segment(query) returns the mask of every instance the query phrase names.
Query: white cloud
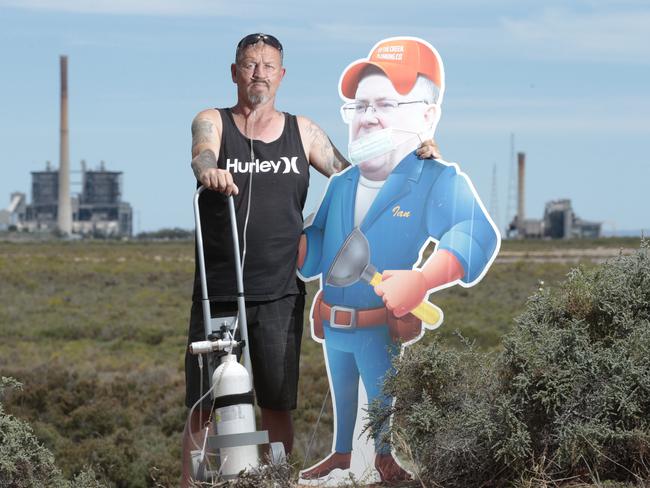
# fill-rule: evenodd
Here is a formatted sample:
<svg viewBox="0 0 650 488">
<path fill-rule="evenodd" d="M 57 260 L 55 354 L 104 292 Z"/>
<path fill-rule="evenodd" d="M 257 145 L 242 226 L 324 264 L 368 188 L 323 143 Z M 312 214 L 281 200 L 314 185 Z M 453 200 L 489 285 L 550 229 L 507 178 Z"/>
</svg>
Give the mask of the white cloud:
<svg viewBox="0 0 650 488">
<path fill-rule="evenodd" d="M 603 106 L 602 102 L 597 102 L 592 96 L 573 96 L 565 98 L 536 96 L 517 97 L 497 96 L 468 96 L 462 97 L 453 98 L 454 107 L 463 109 L 478 110 L 534 110 L 555 111 L 561 109 L 567 109 L 572 111 L 602 113 Z M 620 94 L 608 96 L 606 105 L 607 113 L 618 110 L 634 111 L 643 112 L 650 118 L 650 96 L 646 95 L 641 96 Z M 448 96 L 445 100 L 451 100 Z"/>
<path fill-rule="evenodd" d="M 442 125 L 449 129 L 475 130 L 490 133 L 500 133 L 521 130 L 554 133 L 563 132 L 568 133 L 619 134 L 623 135 L 636 134 L 650 134 L 650 97 L 620 95 L 607 101 L 606 111 L 601 103 L 596 103 L 593 98 L 533 98 L 499 97 L 485 98 L 475 97 L 448 99 L 443 111 Z"/>
<path fill-rule="evenodd" d="M 523 131 L 528 131 L 540 134 L 556 134 L 561 133 L 614 135 L 615 134 L 630 135 L 634 134 L 650 136 L 650 128 L 647 118 L 639 117 L 630 117 L 623 114 L 602 119 L 598 119 L 582 114 L 567 114 L 560 117 L 557 114 L 553 115 L 533 116 L 522 114 L 514 114 L 510 116 L 502 114 L 496 115 L 475 114 L 471 118 L 465 117 L 443 118 L 440 125 L 449 130 L 470 131 L 475 131 L 483 133 L 499 134 Z"/>
<path fill-rule="evenodd" d="M 606 62 L 617 61 L 646 64 L 650 62 L 650 9 L 624 11 L 603 11 L 586 14 L 579 14 L 560 9 L 549 10 L 537 17 L 523 20 L 511 19 L 503 19 L 502 25 L 511 41 L 520 49 L 528 49 L 533 56 L 548 59 L 575 59 Z"/>
<path fill-rule="evenodd" d="M 75 13 L 108 14 L 152 15 L 169 16 L 191 16 L 195 15 L 216 16 L 228 16 L 243 9 L 234 7 L 232 2 L 221 0 L 94 0 L 90 1 L 86 0 L 0 0 L 0 6 L 40 11 L 55 11 Z M 247 1 L 246 6 L 252 8 L 263 7 L 264 2 Z"/>
<path fill-rule="evenodd" d="M 496 30 L 491 27 L 451 27 L 430 25 L 420 25 L 416 23 L 402 24 L 394 23 L 382 24 L 362 25 L 347 23 L 318 23 L 295 32 L 297 34 L 310 31 L 312 38 L 317 31 L 316 37 L 329 41 L 340 43 L 362 43 L 367 46 L 368 51 L 378 40 L 386 37 L 402 35 L 420 37 L 434 43 L 437 48 L 439 42 L 460 47 L 467 46 L 471 47 L 481 43 L 486 39 L 491 39 L 495 37 Z"/>
<path fill-rule="evenodd" d="M 403 0 L 400 5 L 404 13 L 421 12 L 417 18 L 399 14 L 386 22 L 383 6 L 393 5 L 386 0 L 352 3 L 335 0 L 325 4 L 287 0 L 276 3 L 257 0 L 89 0 L 0 0 L 0 6 L 40 11 L 57 11 L 81 13 L 174 16 L 232 17 L 243 18 L 253 26 L 269 27 L 285 39 L 295 39 L 328 49 L 326 43 L 372 45 L 383 37 L 406 34 L 426 38 L 443 52 L 463 52 L 474 55 L 488 54 L 497 57 L 589 61 L 616 61 L 638 64 L 650 64 L 650 10 L 646 0 L 582 0 L 567 8 L 565 2 L 554 0 L 524 8 L 515 0 L 495 0 L 488 9 L 473 0 L 461 0 L 452 8 L 423 4 L 415 0 Z"/>
<path fill-rule="evenodd" d="M 594 62 L 622 62 L 634 64 L 650 64 L 650 9 L 634 5 L 634 9 L 614 10 L 614 3 L 609 8 L 580 13 L 558 8 L 542 10 L 524 18 L 518 18 L 510 14 L 495 12 L 483 22 L 479 23 L 469 18 L 465 20 L 466 25 L 454 25 L 439 20 L 425 25 L 417 22 L 400 25 L 395 23 L 362 25 L 347 22 L 319 23 L 307 28 L 332 42 L 365 43 L 370 47 L 383 36 L 406 34 L 421 37 L 430 41 L 443 52 L 460 51 L 475 55 L 488 54 L 495 57 L 524 57 L 533 59 L 570 60 Z"/>
</svg>

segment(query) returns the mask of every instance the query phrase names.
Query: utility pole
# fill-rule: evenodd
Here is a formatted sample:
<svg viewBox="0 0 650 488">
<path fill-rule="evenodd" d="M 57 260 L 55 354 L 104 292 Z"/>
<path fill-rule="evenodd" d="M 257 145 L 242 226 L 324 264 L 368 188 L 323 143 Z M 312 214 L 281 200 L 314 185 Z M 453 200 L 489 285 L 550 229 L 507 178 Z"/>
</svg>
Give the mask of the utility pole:
<svg viewBox="0 0 650 488">
<path fill-rule="evenodd" d="M 516 184 L 517 186 L 517 171 L 515 157 L 515 138 L 514 133 L 510 133 L 510 165 L 508 185 L 508 193 L 506 209 L 506 215 L 505 232 L 507 236 L 509 234 L 510 226 L 514 219 L 517 205 Z"/>
<path fill-rule="evenodd" d="M 497 174 L 497 165 L 495 162 L 493 165 L 492 181 L 491 196 L 490 195 L 489 213 L 494 223 L 496 224 L 497 228 L 501 228 L 501 225 L 499 211 L 498 193 Z"/>
</svg>

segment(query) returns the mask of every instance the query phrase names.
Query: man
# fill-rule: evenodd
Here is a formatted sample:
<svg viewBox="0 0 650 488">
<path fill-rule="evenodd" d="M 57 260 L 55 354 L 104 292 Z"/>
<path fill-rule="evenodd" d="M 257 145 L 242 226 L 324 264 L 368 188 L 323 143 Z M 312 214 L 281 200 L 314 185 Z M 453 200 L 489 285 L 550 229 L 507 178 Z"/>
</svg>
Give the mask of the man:
<svg viewBox="0 0 650 488">
<path fill-rule="evenodd" d="M 257 402 L 261 409 L 261 428 L 268 431 L 271 442 L 282 441 L 288 454 L 294 445 L 291 410 L 296 408 L 299 357 L 304 305 L 304 286 L 295 275 L 299 239 L 302 229 L 302 212 L 308 186 L 310 165 L 328 177 L 350 165 L 333 146 L 324 132 L 309 119 L 280 112 L 274 106 L 276 93 L 285 74 L 282 45 L 275 37 L 261 33 L 246 36 L 237 45 L 235 60 L 231 67 L 232 80 L 237 86 L 237 104 L 229 109 L 210 109 L 199 112 L 192 124 L 192 167 L 197 180 L 209 190 L 201 195 L 201 213 L 207 272 L 208 289 L 213 315 L 235 315 L 237 307 L 232 243 L 225 196 L 234 195 L 239 232 L 242 248 L 250 351 Z M 190 432 L 197 433 L 209 416 L 211 402 L 207 398 L 188 421 L 183 440 L 183 485 L 189 482 L 189 452 L 192 446 Z M 189 408 L 200 398 L 200 373 L 197 358 L 186 354 L 186 403 Z M 201 312 L 199 280 L 196 272 L 188 342 L 205 339 Z M 432 156 L 437 149 L 432 142 L 420 151 L 424 157 Z M 207 375 L 204 375 L 203 392 L 208 388 Z"/>
<path fill-rule="evenodd" d="M 312 308 L 313 334 L 323 342 L 335 410 L 335 426 L 333 452 L 321 462 L 300 474 L 303 479 L 321 479 L 351 467 L 353 436 L 357 415 L 359 377 L 363 382 L 369 403 L 377 401 L 387 407 L 393 401 L 381 392 L 384 379 L 403 342 L 412 342 L 422 335 L 421 324 L 410 314 L 432 291 L 456 283 L 470 287 L 481 278 L 495 257 L 500 240 L 497 229 L 487 215 L 467 177 L 454 165 L 440 161 L 421 160 L 413 153 L 420 139 L 432 137 L 440 117 L 440 107 L 444 91 L 444 70 L 438 54 L 426 41 L 412 38 L 391 38 L 378 43 L 367 58 L 353 63 L 342 74 L 339 88 L 343 99 L 354 99 L 342 106 L 343 119 L 349 124 L 350 156 L 358 165 L 332 178 L 316 216 L 302 237 L 299 270 L 305 278 L 321 276 L 322 291 Z M 349 286 L 335 286 L 325 281 L 328 273 L 345 240 L 353 231 L 362 233 L 368 241 L 371 263 L 384 275 L 375 287 L 361 280 Z M 376 439 L 374 466 L 383 482 L 407 480 L 410 476 L 397 463 L 388 444 Z M 432 239 L 438 245 L 421 269 L 414 269 L 424 248 Z M 379 436 L 387 431 L 387 422 Z"/>
</svg>

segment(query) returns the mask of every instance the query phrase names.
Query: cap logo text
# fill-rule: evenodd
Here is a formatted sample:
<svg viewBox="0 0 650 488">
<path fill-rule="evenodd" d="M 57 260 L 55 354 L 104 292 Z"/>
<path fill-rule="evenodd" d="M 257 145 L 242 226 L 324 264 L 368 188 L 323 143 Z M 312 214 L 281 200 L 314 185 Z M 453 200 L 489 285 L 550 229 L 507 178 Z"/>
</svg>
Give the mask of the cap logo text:
<svg viewBox="0 0 650 488">
<path fill-rule="evenodd" d="M 384 46 L 380 47 L 377 51 L 377 59 L 400 61 L 403 59 L 404 47 L 403 45 L 394 45 L 392 46 Z"/>
</svg>

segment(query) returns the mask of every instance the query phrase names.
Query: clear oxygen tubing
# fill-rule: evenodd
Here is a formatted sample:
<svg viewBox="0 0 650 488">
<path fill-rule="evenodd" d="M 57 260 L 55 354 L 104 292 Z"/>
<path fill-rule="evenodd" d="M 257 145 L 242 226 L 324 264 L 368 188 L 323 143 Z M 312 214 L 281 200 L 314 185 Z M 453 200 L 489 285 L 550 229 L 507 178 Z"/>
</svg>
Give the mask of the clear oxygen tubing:
<svg viewBox="0 0 650 488">
<path fill-rule="evenodd" d="M 246 253 L 247 249 L 247 232 L 251 208 L 251 201 L 253 172 L 250 171 L 248 181 L 248 190 L 247 207 L 242 238 L 243 250 L 240 261 L 239 241 L 237 232 L 236 217 L 234 205 L 234 200 L 231 195 L 228 199 L 228 203 L 231 223 L 233 230 L 233 241 L 236 264 L 236 271 L 238 298 L 238 315 L 232 332 L 233 338 L 241 323 L 240 337 L 245 342 L 246 346 L 242 348 L 242 352 L 244 360 L 244 365 L 248 371 L 253 385 L 253 375 L 249 349 L 249 344 L 245 304 L 243 282 L 243 277 Z M 254 161 L 253 138 L 256 112 L 254 109 L 249 116 L 252 117 L 253 127 L 246 131 L 249 133 L 250 153 L 251 161 Z"/>
<path fill-rule="evenodd" d="M 249 220 L 251 205 L 253 171 L 250 171 L 248 181 L 248 189 L 247 210 L 244 224 L 243 235 L 242 269 L 242 274 L 244 269 L 247 249 L 247 231 Z M 255 157 L 253 146 L 253 136 L 254 132 L 256 111 L 254 109 L 249 116 L 252 117 L 252 127 L 248 130 L 250 147 L 250 159 L 251 163 L 254 161 Z M 248 122 L 247 118 L 246 122 Z"/>
<path fill-rule="evenodd" d="M 196 408 L 207 396 L 211 394 L 218 384 L 219 383 L 214 383 L 206 392 L 206 393 L 199 397 L 199 399 L 194 403 L 190 409 L 188 417 L 189 420 L 191 418 Z M 191 440 L 196 449 L 202 449 L 196 441 L 190 426 L 188 426 Z M 202 384 L 203 378 L 203 370 L 201 367 L 201 377 L 200 379 Z"/>
<path fill-rule="evenodd" d="M 223 376 L 229 365 L 226 363 L 219 376 L 217 381 L 194 403 L 190 409 L 188 417 L 190 419 L 192 415 L 197 406 L 207 397 L 211 394 L 214 389 L 218 387 L 221 383 Z M 194 445 L 197 449 L 201 449 L 201 448 L 196 441 L 190 428 L 190 437 Z M 201 386 L 202 391 L 203 377 L 203 367 L 200 368 L 201 374 L 200 378 Z M 208 419 L 209 423 L 211 420 L 214 409 L 211 409 L 210 415 Z"/>
<path fill-rule="evenodd" d="M 221 372 L 217 381 L 210 387 L 206 393 L 199 397 L 199 398 L 192 406 L 189 411 L 188 420 L 191 419 L 196 408 L 203 400 L 211 394 L 213 390 L 219 386 L 228 365 L 225 365 Z M 201 431 L 204 435 L 203 444 L 202 446 L 198 444 L 190 425 L 187 425 L 190 439 L 196 450 L 200 450 L 205 456 L 205 446 L 207 438 L 207 427 L 202 426 Z M 202 392 L 203 378 L 203 368 L 199 367 L 201 372 L 200 377 L 201 390 Z M 209 417 L 206 423 L 207 424 L 211 423 L 212 415 L 215 409 L 211 408 Z M 208 462 L 208 470 L 210 466 L 209 459 L 206 458 Z M 200 353 L 198 358 L 201 358 Z"/>
<path fill-rule="evenodd" d="M 242 275 L 243 275 L 247 250 L 247 232 L 251 208 L 252 184 L 253 174 L 252 170 L 249 174 L 248 183 L 248 192 L 246 212 L 244 223 L 242 240 L 243 248 L 241 260 L 242 261 L 241 268 Z M 248 136 L 250 147 L 250 162 L 254 161 L 255 157 L 253 146 L 253 136 L 256 112 L 254 109 L 250 115 L 253 123 Z M 233 338 L 239 326 L 239 317 L 238 315 L 233 328 Z M 252 379 L 252 369 L 249 368 L 249 372 Z M 245 122 L 249 122 L 247 118 Z"/>
<path fill-rule="evenodd" d="M 311 450 L 312 445 L 316 435 L 317 429 L 324 411 L 325 406 L 327 401 L 329 397 L 330 391 L 329 386 L 324 398 L 320 412 L 313 430 L 311 438 L 309 443 L 307 447 L 301 470 L 304 470 Z"/>
</svg>

